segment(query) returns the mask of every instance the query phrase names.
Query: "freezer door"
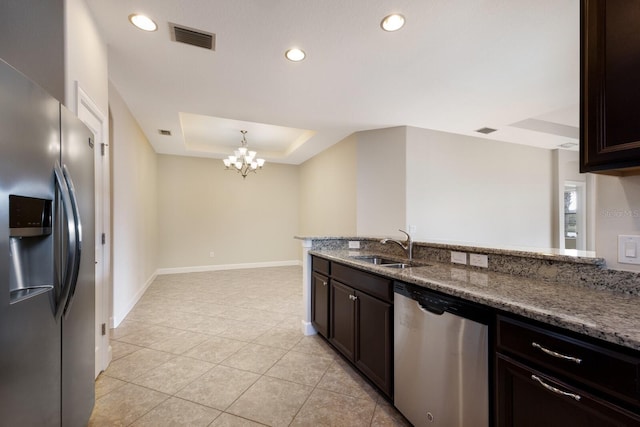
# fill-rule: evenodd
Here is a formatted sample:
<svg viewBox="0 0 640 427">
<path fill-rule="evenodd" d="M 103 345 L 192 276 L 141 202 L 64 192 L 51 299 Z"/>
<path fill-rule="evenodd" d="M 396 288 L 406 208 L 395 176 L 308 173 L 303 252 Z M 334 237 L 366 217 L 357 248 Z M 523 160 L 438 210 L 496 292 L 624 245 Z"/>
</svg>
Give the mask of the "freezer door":
<svg viewBox="0 0 640 427">
<path fill-rule="evenodd" d="M 50 286 L 54 284 L 53 234 L 44 232 L 29 236 L 14 235 L 10 238 L 9 195 L 51 201 L 55 200 L 53 166 L 59 156 L 59 102 L 0 59 L 0 424 L 20 426 L 60 426 L 60 323 L 55 322 L 54 313 L 55 290 Z"/>
<path fill-rule="evenodd" d="M 95 399 L 94 390 L 95 336 L 95 249 L 94 226 L 94 164 L 93 133 L 72 113 L 61 105 L 61 131 L 62 151 L 61 164 L 69 184 L 72 202 L 77 208 L 78 231 L 81 236 L 79 266 L 77 281 L 70 289 L 68 302 L 62 317 L 62 425 L 66 427 L 86 426 L 92 411 Z"/>
</svg>

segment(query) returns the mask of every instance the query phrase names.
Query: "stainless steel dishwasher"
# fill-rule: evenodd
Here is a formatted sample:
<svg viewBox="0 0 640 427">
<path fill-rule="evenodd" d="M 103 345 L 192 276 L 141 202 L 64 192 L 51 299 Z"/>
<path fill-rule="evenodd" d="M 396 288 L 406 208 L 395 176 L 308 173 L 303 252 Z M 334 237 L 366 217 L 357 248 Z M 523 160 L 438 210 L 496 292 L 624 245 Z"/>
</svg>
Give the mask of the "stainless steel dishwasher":
<svg viewBox="0 0 640 427">
<path fill-rule="evenodd" d="M 469 427 L 489 426 L 489 384 L 488 335 L 489 313 L 480 306 L 434 292 L 418 286 L 396 282 L 394 288 L 394 405 L 414 426 Z"/>
</svg>

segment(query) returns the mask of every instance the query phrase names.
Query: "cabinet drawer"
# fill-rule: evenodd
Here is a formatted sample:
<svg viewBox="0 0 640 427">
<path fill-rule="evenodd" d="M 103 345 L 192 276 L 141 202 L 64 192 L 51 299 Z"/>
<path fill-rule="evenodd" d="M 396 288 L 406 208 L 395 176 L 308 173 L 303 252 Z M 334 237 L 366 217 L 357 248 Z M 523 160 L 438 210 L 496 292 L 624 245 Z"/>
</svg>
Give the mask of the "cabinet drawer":
<svg viewBox="0 0 640 427">
<path fill-rule="evenodd" d="M 606 391 L 606 392 L 637 404 L 640 400 L 638 383 L 640 366 L 640 358 L 553 331 L 505 317 L 498 316 L 497 345 L 499 351 L 516 355 L 542 366 L 555 373 L 569 377 L 589 386 Z"/>
<path fill-rule="evenodd" d="M 638 426 L 640 422 L 640 415 L 618 406 L 606 400 L 522 364 L 507 357 L 498 355 L 496 367 L 497 375 L 497 388 L 495 423 L 498 427 L 527 426 L 561 427 L 574 426 L 590 426 L 594 427 L 617 426 Z"/>
<path fill-rule="evenodd" d="M 360 290 L 378 298 L 391 302 L 393 294 L 392 284 L 392 280 L 368 273 L 336 263 L 332 265 L 332 277 L 358 290 Z"/>
<path fill-rule="evenodd" d="M 313 256 L 312 259 L 312 270 L 323 274 L 327 276 L 331 275 L 330 274 L 330 261 L 326 260 L 327 259 L 320 258 Z"/>
</svg>

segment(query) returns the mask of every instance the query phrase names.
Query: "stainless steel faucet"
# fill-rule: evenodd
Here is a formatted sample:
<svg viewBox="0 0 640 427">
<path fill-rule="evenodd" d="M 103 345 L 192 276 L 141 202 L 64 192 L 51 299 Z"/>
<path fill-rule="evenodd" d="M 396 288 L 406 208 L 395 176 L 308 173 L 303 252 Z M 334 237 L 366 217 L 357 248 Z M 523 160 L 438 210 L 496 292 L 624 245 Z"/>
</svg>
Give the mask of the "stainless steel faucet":
<svg viewBox="0 0 640 427">
<path fill-rule="evenodd" d="M 410 234 L 403 230 L 399 229 L 399 231 L 403 233 L 407 236 L 407 240 L 404 242 L 398 240 L 392 239 L 384 239 L 379 242 L 385 244 L 388 242 L 396 243 L 406 252 L 408 260 L 412 261 L 413 242 Z"/>
</svg>

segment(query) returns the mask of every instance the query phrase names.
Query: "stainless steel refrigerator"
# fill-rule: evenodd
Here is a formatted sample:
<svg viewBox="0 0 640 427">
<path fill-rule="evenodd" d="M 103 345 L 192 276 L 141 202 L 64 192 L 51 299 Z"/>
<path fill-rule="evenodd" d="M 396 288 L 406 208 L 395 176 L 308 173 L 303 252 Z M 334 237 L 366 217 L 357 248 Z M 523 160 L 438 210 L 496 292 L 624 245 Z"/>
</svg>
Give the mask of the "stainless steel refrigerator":
<svg viewBox="0 0 640 427">
<path fill-rule="evenodd" d="M 94 404 L 95 322 L 94 161 L 93 136 L 90 130 L 55 99 L 5 62 L 0 60 L 0 426 L 86 426 Z"/>
</svg>

